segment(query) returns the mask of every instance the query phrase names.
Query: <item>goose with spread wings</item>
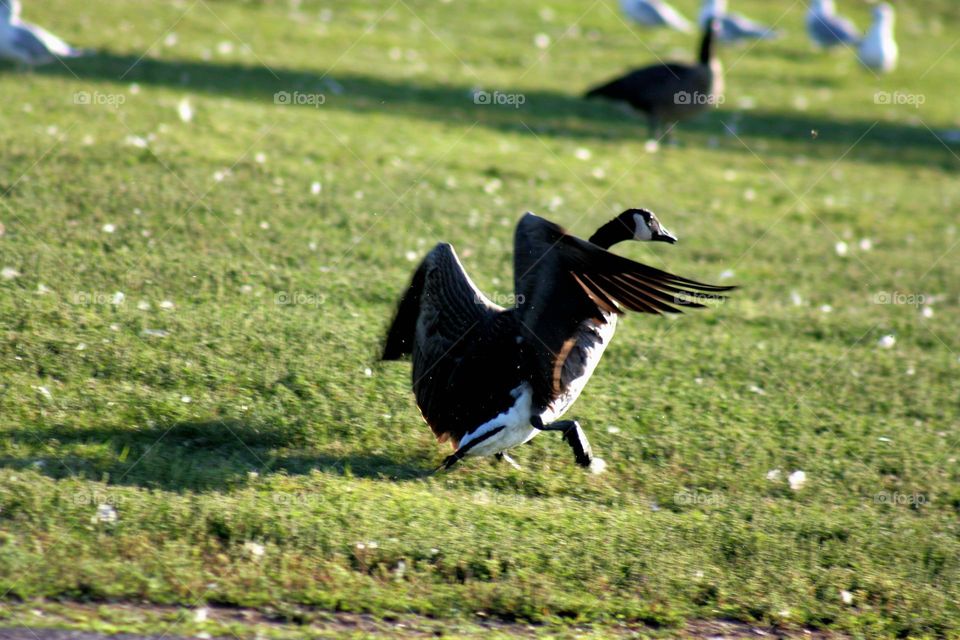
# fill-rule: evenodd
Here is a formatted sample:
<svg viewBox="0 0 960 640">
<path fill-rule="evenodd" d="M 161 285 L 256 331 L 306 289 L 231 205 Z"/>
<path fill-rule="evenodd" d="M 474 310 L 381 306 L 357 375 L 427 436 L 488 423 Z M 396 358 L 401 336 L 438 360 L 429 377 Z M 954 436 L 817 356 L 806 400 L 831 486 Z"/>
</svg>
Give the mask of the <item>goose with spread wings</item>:
<svg viewBox="0 0 960 640">
<path fill-rule="evenodd" d="M 568 233 L 560 226 L 528 212 L 520 219 L 515 232 L 515 305 L 506 309 L 491 302 L 468 277 L 451 244 L 439 243 L 425 257 L 400 301 L 384 345 L 382 360 L 412 359 L 413 392 L 422 415 L 440 441 L 450 441 L 454 450 L 441 467 L 449 468 L 465 457 L 497 455 L 512 463 L 506 452 L 545 431 L 559 431 L 572 449 L 577 463 L 588 468 L 595 462 L 589 442 L 577 421 L 559 420 L 579 396 L 614 333 L 619 316 L 629 310 L 651 314 L 678 313 L 683 309 L 703 307 L 706 300 L 719 300 L 732 287 L 708 285 L 635 262 L 608 251 L 611 246 L 625 240 L 676 242 L 676 237 L 665 228 L 651 211 L 631 208 L 599 228 L 587 242 Z"/>
</svg>

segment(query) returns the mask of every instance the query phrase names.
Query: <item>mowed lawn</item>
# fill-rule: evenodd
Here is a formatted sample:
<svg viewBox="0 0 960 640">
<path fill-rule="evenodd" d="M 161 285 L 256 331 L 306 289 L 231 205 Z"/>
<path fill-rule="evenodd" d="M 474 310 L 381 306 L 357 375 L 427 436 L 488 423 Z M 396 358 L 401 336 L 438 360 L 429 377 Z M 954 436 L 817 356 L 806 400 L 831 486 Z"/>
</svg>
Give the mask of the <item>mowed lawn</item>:
<svg viewBox="0 0 960 640">
<path fill-rule="evenodd" d="M 691 59 L 697 38 L 628 26 L 613 0 L 304 2 L 53 0 L 27 3 L 24 17 L 97 54 L 24 73 L 9 65 L 0 70 L 0 572 L 0 623 L 46 624 L 29 610 L 83 603 L 128 602 L 174 605 L 184 614 L 152 628 L 217 632 L 189 611 L 208 603 L 251 607 L 299 623 L 334 611 L 429 615 L 443 621 L 500 620 L 596 627 L 602 635 L 628 623 L 679 629 L 688 621 L 724 618 L 789 629 L 828 629 L 865 637 L 960 635 L 960 234 L 960 146 L 956 145 L 960 8 L 951 0 L 897 4 L 901 66 L 881 79 L 860 68 L 850 51 L 815 54 L 802 31 L 806 2 L 740 0 L 735 8 L 788 31 L 782 41 L 720 50 L 728 74 L 726 100 L 651 153 L 643 120 L 612 105 L 578 98 L 589 85 L 659 57 Z M 571 416 L 580 420 L 608 472 L 585 474 L 556 434 L 545 434 L 514 453 L 522 471 L 487 459 L 470 460 L 451 473 L 429 475 L 450 449 L 435 442 L 412 401 L 409 364 L 376 362 L 381 336 L 418 260 L 439 240 L 452 242 L 477 285 L 502 302 L 512 293 L 512 229 L 523 211 L 533 210 L 584 236 L 626 207 L 650 207 L 681 240 L 678 245 L 616 247 L 621 254 L 692 278 L 741 286 L 726 304 L 676 318 L 628 316 Z M 865 29 L 871 7 L 849 0 L 843 10 Z M 473 91 L 499 92 L 496 104 L 476 104 Z M 695 0 L 675 1 L 691 17 Z"/>
</svg>

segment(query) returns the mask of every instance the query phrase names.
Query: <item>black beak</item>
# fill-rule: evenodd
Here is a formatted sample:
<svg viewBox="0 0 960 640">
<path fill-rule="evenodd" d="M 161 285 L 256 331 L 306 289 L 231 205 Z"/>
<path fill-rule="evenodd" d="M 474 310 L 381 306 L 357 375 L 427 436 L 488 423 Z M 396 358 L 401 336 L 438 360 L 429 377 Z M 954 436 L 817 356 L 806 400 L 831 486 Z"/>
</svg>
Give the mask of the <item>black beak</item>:
<svg viewBox="0 0 960 640">
<path fill-rule="evenodd" d="M 652 240 L 657 241 L 666 242 L 672 244 L 676 244 L 678 241 L 677 237 L 665 229 L 661 228 L 659 232 L 655 234 Z"/>
</svg>

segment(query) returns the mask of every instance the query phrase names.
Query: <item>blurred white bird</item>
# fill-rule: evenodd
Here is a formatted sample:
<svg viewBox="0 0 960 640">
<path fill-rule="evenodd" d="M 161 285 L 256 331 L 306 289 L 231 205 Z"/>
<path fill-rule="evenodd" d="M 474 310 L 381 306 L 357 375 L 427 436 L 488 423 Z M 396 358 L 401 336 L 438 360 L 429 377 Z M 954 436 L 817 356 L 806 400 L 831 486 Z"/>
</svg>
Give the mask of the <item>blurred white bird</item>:
<svg viewBox="0 0 960 640">
<path fill-rule="evenodd" d="M 875 71 L 886 72 L 892 71 L 896 67 L 898 59 L 898 47 L 894 38 L 894 10 L 890 4 L 882 3 L 873 9 L 874 21 L 860 45 L 858 54 L 861 62 L 866 67 Z"/>
<path fill-rule="evenodd" d="M 811 39 L 818 47 L 829 48 L 841 45 L 855 45 L 860 43 L 860 35 L 854 24 L 849 20 L 837 14 L 834 0 L 812 0 L 807 17 L 807 29 Z"/>
<path fill-rule="evenodd" d="M 60 58 L 81 56 L 82 52 L 72 47 L 57 37 L 38 26 L 23 22 L 20 18 L 21 7 L 19 0 L 0 0 L 0 58 L 12 61 L 22 65 L 33 66 L 46 64 Z"/>
<path fill-rule="evenodd" d="M 627 16 L 636 22 L 644 26 L 655 27 L 661 27 L 666 26 L 682 32 L 689 33 L 693 31 L 693 25 L 673 7 L 662 0 L 621 0 L 621 8 Z"/>
<path fill-rule="evenodd" d="M 727 0 L 704 0 L 698 20 L 701 29 L 705 28 L 710 18 L 714 17 L 718 18 L 719 40 L 726 42 L 736 42 L 745 40 L 766 39 L 775 39 L 781 35 L 778 31 L 749 19 L 740 14 L 728 13 L 727 8 Z"/>
</svg>

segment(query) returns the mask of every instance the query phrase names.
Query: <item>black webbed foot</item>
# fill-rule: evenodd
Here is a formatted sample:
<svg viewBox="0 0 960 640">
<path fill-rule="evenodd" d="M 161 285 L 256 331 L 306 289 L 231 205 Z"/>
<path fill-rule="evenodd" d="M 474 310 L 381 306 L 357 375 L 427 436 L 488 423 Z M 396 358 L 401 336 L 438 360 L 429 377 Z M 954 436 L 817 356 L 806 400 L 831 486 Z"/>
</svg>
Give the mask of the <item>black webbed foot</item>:
<svg viewBox="0 0 960 640">
<path fill-rule="evenodd" d="M 565 420 L 555 422 L 545 426 L 537 415 L 530 420 L 533 427 L 545 431 L 559 431 L 563 433 L 563 440 L 570 446 L 574 453 L 576 463 L 583 467 L 589 467 L 593 459 L 592 449 L 579 423 L 573 420 Z"/>
<path fill-rule="evenodd" d="M 575 460 L 578 465 L 586 468 L 590 467 L 593 458 L 593 454 L 591 446 L 579 424 L 573 420 L 573 426 L 564 431 L 563 436 L 564 441 L 568 443 L 575 455 Z"/>
</svg>

